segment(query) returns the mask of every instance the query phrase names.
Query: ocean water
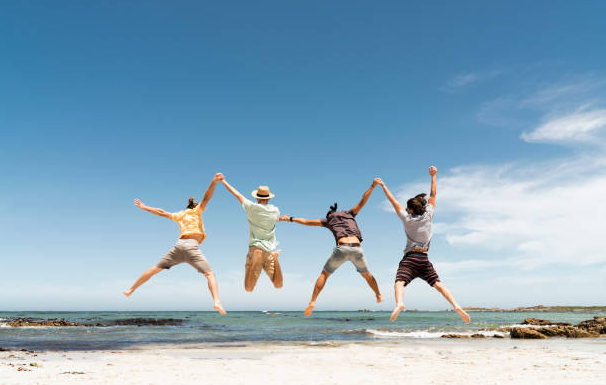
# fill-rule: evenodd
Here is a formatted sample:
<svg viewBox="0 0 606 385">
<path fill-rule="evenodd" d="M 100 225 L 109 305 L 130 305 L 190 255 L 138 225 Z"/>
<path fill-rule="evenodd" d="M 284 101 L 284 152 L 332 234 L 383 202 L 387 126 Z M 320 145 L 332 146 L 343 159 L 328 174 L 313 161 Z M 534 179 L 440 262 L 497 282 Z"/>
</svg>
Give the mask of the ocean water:
<svg viewBox="0 0 606 385">
<path fill-rule="evenodd" d="M 0 312 L 0 347 L 21 348 L 40 350 L 86 350 L 136 348 L 152 344 L 189 344 L 248 342 L 309 341 L 315 342 L 332 341 L 380 341 L 440 338 L 444 333 L 481 333 L 492 336 L 497 328 L 519 324 L 528 317 L 547 319 L 557 322 L 569 322 L 574 324 L 606 313 L 554 312 L 471 312 L 472 323 L 466 326 L 455 312 L 403 312 L 394 324 L 389 321 L 390 312 L 328 311 L 317 311 L 310 317 L 304 317 L 303 312 L 269 312 L 263 311 L 229 312 L 227 316 L 221 316 L 214 312 L 183 311 L 175 312 L 155 312 Z M 6 325 L 6 319 L 27 318 L 62 318 L 80 323 L 107 324 L 120 319 L 133 318 L 174 318 L 183 319 L 183 324 L 176 326 L 120 326 L 98 327 L 28 327 L 14 328 Z"/>
</svg>

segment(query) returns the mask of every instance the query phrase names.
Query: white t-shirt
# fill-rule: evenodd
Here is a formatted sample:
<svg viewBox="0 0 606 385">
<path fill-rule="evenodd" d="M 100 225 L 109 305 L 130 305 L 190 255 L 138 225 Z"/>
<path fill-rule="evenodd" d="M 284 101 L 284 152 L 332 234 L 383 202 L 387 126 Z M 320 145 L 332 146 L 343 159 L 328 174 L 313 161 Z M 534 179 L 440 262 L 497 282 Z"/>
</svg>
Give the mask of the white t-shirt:
<svg viewBox="0 0 606 385">
<path fill-rule="evenodd" d="M 426 210 L 424 214 L 415 216 L 410 214 L 404 209 L 398 213 L 399 218 L 402 220 L 407 238 L 407 242 L 405 250 L 405 253 L 411 250 L 418 249 L 427 249 L 429 248 L 432 235 L 432 228 L 431 224 L 434 213 L 434 206 L 428 203 L 425 207 Z"/>
</svg>

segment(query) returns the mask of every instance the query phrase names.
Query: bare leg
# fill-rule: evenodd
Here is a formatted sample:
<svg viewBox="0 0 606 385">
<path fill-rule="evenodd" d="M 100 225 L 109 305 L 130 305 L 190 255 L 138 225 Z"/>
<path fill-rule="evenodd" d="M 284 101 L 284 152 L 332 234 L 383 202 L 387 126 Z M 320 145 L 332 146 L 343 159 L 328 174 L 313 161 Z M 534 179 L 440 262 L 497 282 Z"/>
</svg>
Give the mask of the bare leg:
<svg viewBox="0 0 606 385">
<path fill-rule="evenodd" d="M 147 281 L 153 276 L 158 273 L 165 270 L 156 266 L 153 266 L 153 267 L 145 271 L 140 277 L 133 285 L 131 288 L 123 292 L 124 295 L 128 297 L 141 285 Z"/>
<path fill-rule="evenodd" d="M 462 319 L 466 324 L 470 323 L 470 317 L 458 304 L 449 290 L 438 280 L 433 286 L 436 290 L 442 294 L 451 304 L 454 308 L 455 311 L 459 314 Z"/>
<path fill-rule="evenodd" d="M 225 316 L 226 312 L 223 308 L 219 298 L 218 293 L 217 281 L 215 276 L 212 271 L 204 274 L 208 282 L 208 286 L 212 296 L 214 303 L 214 308 L 221 314 Z"/>
<path fill-rule="evenodd" d="M 308 306 L 304 311 L 304 316 L 310 316 L 315 308 L 315 303 L 317 298 L 319 294 L 322 290 L 325 284 L 327 279 L 331 274 L 325 271 L 322 271 L 321 275 L 320 275 L 315 284 L 311 300 Z"/>
<path fill-rule="evenodd" d="M 376 295 L 377 303 L 379 303 L 383 301 L 384 300 L 381 294 L 377 283 L 375 279 L 370 272 L 366 271 L 368 272 L 362 273 L 361 274 L 361 275 L 367 282 Z"/>
<path fill-rule="evenodd" d="M 399 313 L 405 309 L 405 307 L 403 303 L 404 289 L 404 281 L 397 281 L 395 284 L 395 294 L 396 306 L 390 317 L 390 321 L 393 322 L 396 320 L 399 315 Z"/>
<path fill-rule="evenodd" d="M 253 291 L 258 279 L 258 276 L 255 276 L 254 272 L 257 268 L 257 266 L 261 263 L 262 251 L 261 249 L 255 249 L 252 254 L 251 263 L 247 267 L 245 274 L 245 281 L 244 283 L 246 291 L 251 292 Z"/>
<path fill-rule="evenodd" d="M 269 277 L 273 284 L 275 288 L 282 288 L 283 286 L 283 276 L 280 264 L 279 263 L 278 258 L 281 252 L 281 250 L 277 250 L 273 252 L 274 264 L 273 276 Z"/>
</svg>

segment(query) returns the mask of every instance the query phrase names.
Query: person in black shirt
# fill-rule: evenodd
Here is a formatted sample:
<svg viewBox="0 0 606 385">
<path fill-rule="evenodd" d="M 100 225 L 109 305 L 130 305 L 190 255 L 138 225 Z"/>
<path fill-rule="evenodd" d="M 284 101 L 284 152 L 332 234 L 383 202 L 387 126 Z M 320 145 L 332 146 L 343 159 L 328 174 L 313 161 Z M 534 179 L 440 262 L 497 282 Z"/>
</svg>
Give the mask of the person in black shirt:
<svg viewBox="0 0 606 385">
<path fill-rule="evenodd" d="M 346 211 L 337 211 L 337 202 L 330 209 L 325 218 L 314 220 L 310 220 L 302 218 L 295 218 L 285 215 L 280 217 L 280 221 L 287 221 L 309 226 L 322 226 L 328 228 L 333 234 L 337 244 L 328 260 L 315 284 L 311 300 L 304 312 L 305 316 L 310 316 L 314 310 L 317 297 L 323 288 L 328 277 L 339 267 L 346 261 L 351 261 L 362 276 L 367 282 L 375 294 L 378 303 L 382 302 L 383 298 L 379 290 L 376 280 L 368 270 L 365 256 L 362 248 L 361 248 L 362 236 L 356 222 L 355 217 L 367 202 L 374 189 L 378 184 L 378 179 L 374 179 L 370 187 L 365 192 L 359 203 L 351 209 Z"/>
</svg>

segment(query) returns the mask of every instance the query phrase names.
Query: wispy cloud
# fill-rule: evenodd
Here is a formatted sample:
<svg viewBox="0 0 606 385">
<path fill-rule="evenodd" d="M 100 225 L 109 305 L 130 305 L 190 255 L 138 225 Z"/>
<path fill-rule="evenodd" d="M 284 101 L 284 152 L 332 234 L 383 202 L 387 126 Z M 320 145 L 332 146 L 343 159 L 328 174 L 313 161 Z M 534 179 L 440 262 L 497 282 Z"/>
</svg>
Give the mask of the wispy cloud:
<svg viewBox="0 0 606 385">
<path fill-rule="evenodd" d="M 595 141 L 599 139 L 597 136 L 606 126 L 606 109 L 602 109 L 586 110 L 586 107 L 582 107 L 572 113 L 562 116 L 556 117 L 547 121 L 530 131 L 521 135 L 522 139 L 528 142 L 546 142 L 559 143 L 582 142 Z"/>
<path fill-rule="evenodd" d="M 522 83 L 516 85 L 511 92 L 486 101 L 481 105 L 477 115 L 478 120 L 486 124 L 522 130 L 521 138 L 528 142 L 546 142 L 566 145 L 592 141 L 597 144 L 602 141 L 597 135 L 606 125 L 606 79 L 592 76 L 576 77 L 572 80 L 558 82 L 545 86 L 529 88 Z"/>
</svg>

